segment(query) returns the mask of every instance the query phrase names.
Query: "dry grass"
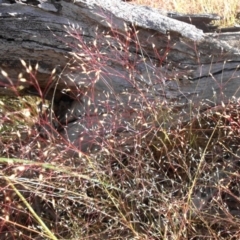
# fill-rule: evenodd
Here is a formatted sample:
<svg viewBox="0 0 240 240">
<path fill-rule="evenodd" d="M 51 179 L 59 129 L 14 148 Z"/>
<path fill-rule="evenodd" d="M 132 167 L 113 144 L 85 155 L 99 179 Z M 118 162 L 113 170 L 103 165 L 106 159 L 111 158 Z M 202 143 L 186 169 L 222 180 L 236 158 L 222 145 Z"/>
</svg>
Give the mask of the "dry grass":
<svg viewBox="0 0 240 240">
<path fill-rule="evenodd" d="M 133 0 L 132 2 L 136 4 L 139 4 L 153 7 L 166 10 L 173 11 L 181 13 L 191 13 L 189 14 L 198 13 L 215 13 L 220 15 L 223 19 L 218 23 L 216 24 L 219 24 L 223 26 L 231 26 L 235 24 L 237 20 L 236 21 L 236 16 L 239 11 L 240 13 L 240 5 L 238 0 L 231 0 L 227 1 L 223 0 L 199 0 L 195 1 L 189 0 L 168 0 L 164 1 L 160 0 Z"/>
<path fill-rule="evenodd" d="M 150 102 L 145 98 L 146 90 L 139 87 L 139 94 L 144 100 L 140 109 L 127 125 L 126 129 L 135 129 L 130 135 L 125 133 L 109 134 L 107 138 L 102 137 L 101 150 L 94 154 L 87 154 L 75 149 L 78 154 L 70 157 L 69 150 L 75 147 L 60 136 L 53 127 L 49 118 L 37 113 L 33 106 L 24 104 L 24 99 L 17 99 L 18 103 L 9 107 L 9 99 L 3 98 L 1 108 L 2 120 L 1 124 L 0 151 L 0 239 L 10 240 L 17 239 L 90 239 L 127 239 L 131 240 L 176 239 L 240 239 L 240 217 L 240 180 L 240 103 L 238 99 L 233 99 L 224 105 L 208 109 L 202 113 L 194 113 L 190 122 L 184 123 L 180 121 L 173 126 L 169 122 L 165 128 L 158 116 L 163 113 L 162 105 L 157 102 Z M 135 62 L 128 63 L 130 39 L 137 49 L 141 49 L 135 32 L 126 41 L 114 31 L 109 32 L 104 46 L 94 43 L 86 45 L 79 30 L 73 29 L 69 34 L 73 34 L 79 43 L 73 54 L 79 63 L 79 71 L 83 68 L 90 72 L 99 70 L 109 59 L 99 48 L 116 50 L 116 56 L 126 61 L 129 71 L 135 70 Z M 169 105 L 164 113 L 168 115 L 163 121 L 171 121 L 171 106 Z M 23 107 L 31 114 L 31 118 L 25 114 L 17 115 Z M 89 62 L 80 61 L 83 53 L 87 55 Z M 39 133 L 39 126 L 43 127 L 46 134 Z M 111 126 L 120 124 L 118 117 Z M 112 43 L 117 41 L 118 47 L 113 48 Z M 7 116 L 12 116 L 10 123 Z M 100 33 L 95 36 L 104 37 Z M 108 121 L 105 117 L 101 122 Z M 137 87 L 137 82 L 131 82 Z M 33 119 L 38 124 L 33 124 Z"/>
<path fill-rule="evenodd" d="M 70 158 L 62 151 L 56 150 L 56 144 L 60 144 L 61 140 L 53 142 L 42 138 L 35 133 L 29 132 L 28 141 L 19 139 L 14 141 L 5 141 L 0 154 L 8 158 L 1 158 L 1 239 L 210 239 L 238 239 L 240 223 L 239 198 L 240 165 L 239 138 L 240 125 L 239 121 L 240 111 L 240 103 L 236 101 L 225 106 L 209 110 L 198 116 L 186 125 L 166 130 L 154 127 L 150 129 L 148 137 L 141 139 L 141 134 L 133 137 L 132 142 L 124 151 L 120 149 L 117 141 L 105 142 L 104 148 L 97 154 Z M 35 214 L 42 220 L 51 234 L 44 230 Z M 29 160 L 17 159 L 19 155 Z M 21 147 L 16 148 L 19 142 Z M 20 194 L 16 194 L 16 188 Z"/>
</svg>

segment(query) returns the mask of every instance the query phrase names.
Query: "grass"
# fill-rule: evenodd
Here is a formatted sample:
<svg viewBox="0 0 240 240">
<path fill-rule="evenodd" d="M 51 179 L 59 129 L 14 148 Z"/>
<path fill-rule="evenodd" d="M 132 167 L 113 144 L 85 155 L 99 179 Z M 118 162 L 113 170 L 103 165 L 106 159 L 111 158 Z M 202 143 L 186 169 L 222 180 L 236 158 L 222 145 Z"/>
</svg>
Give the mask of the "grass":
<svg viewBox="0 0 240 240">
<path fill-rule="evenodd" d="M 234 99 L 224 104 L 210 108 L 203 112 L 193 112 L 189 122 L 178 121 L 175 125 L 171 125 L 173 109 L 171 105 L 165 105 L 155 99 L 151 101 L 147 97 L 145 89 L 132 78 L 128 78 L 138 91 L 141 100 L 141 108 L 130 110 L 135 113 L 129 118 L 124 130 L 131 129 L 135 130 L 118 132 L 116 126 L 124 127 L 121 118 L 128 116 L 125 111 L 114 112 L 117 118 L 110 118 L 112 124 L 108 136 L 101 136 L 101 150 L 95 153 L 80 152 L 76 147 L 62 138 L 52 126 L 51 118 L 37 111 L 36 99 L 27 97 L 1 98 L 0 149 L 0 204 L 1 208 L 0 221 L 0 239 L 140 239 L 239 239 L 240 235 L 239 185 L 240 135 L 240 99 Z M 105 66 L 110 59 L 102 51 L 96 41 L 86 46 L 79 29 L 72 29 L 68 32 L 78 40 L 79 46 L 74 46 L 73 59 L 79 62 L 78 70 L 91 74 L 98 73 L 100 68 Z M 135 70 L 138 59 L 128 63 L 129 47 L 136 47 L 143 56 L 144 50 L 139 43 L 136 32 L 123 38 L 114 31 L 108 33 L 104 47 L 115 49 L 117 62 L 120 57 L 130 73 Z M 89 115 L 97 109 L 99 103 L 94 103 L 93 90 L 90 96 L 82 92 L 76 92 L 88 101 L 93 103 L 93 111 L 90 107 L 86 111 Z M 103 128 L 110 125 L 107 116 L 111 116 L 111 108 L 104 118 L 99 114 Z M 78 152 L 74 156 L 69 153 L 70 149 Z M 84 55 L 88 57 L 87 63 L 80 57 Z M 158 54 L 155 59 L 163 60 Z M 103 129 L 95 128 L 95 133 Z M 100 33 L 95 36 L 103 37 Z"/>
<path fill-rule="evenodd" d="M 237 17 L 237 13 L 240 12 L 240 5 L 238 0 L 231 0 L 227 1 L 221 0 L 211 0 L 213 1 L 205 0 L 199 0 L 195 1 L 189 0 L 183 1 L 185 0 L 169 0 L 165 1 L 159 0 L 133 0 L 132 3 L 149 6 L 170 11 L 174 11 L 180 13 L 188 13 L 192 14 L 203 13 L 215 13 L 222 17 L 222 21 L 216 22 L 217 25 L 224 26 L 231 26 L 239 22 L 239 20 L 235 18 Z"/>
</svg>

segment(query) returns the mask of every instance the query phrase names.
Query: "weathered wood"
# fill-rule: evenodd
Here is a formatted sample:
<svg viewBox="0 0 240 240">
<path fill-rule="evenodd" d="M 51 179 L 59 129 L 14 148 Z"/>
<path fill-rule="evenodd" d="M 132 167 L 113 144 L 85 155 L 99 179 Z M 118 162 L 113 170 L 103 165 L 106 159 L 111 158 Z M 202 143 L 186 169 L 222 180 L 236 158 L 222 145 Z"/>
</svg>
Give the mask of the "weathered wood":
<svg viewBox="0 0 240 240">
<path fill-rule="evenodd" d="M 216 26 L 209 24 L 213 21 L 220 20 L 221 18 L 216 14 L 182 14 L 171 12 L 173 13 L 168 13 L 167 16 L 183 22 L 189 23 L 195 26 L 199 29 L 201 29 L 205 32 L 211 32 L 217 29 L 217 26 Z"/>
<path fill-rule="evenodd" d="M 239 87 L 240 83 L 239 71 L 240 56 L 238 46 L 224 40 L 219 40 L 216 35 L 205 34 L 194 26 L 168 17 L 157 10 L 148 7 L 138 6 L 115 0 L 88 0 L 66 1 L 62 0 L 57 2 L 50 2 L 46 4 L 34 4 L 27 1 L 27 4 L 16 3 L 12 4 L 0 3 L 0 19 L 1 23 L 0 34 L 0 68 L 9 74 L 7 78 L 4 73 L 0 77 L 1 86 L 20 85 L 29 88 L 39 84 L 44 93 L 64 90 L 72 100 L 68 110 L 63 110 L 57 127 L 64 137 L 84 151 L 95 138 L 100 145 L 105 136 L 124 130 L 137 133 L 138 129 L 129 130 L 134 125 L 135 118 L 139 112 L 149 115 L 149 106 L 164 105 L 168 107 L 173 106 L 177 111 L 177 117 L 186 118 L 190 109 L 196 109 L 204 99 L 214 105 L 240 95 Z M 29 74 L 19 60 L 24 59 L 27 64 L 32 66 L 34 75 Z M 26 82 L 20 82 L 21 78 L 27 78 Z M 33 69 L 37 63 L 39 68 Z M 51 72 L 55 68 L 57 72 Z"/>
</svg>

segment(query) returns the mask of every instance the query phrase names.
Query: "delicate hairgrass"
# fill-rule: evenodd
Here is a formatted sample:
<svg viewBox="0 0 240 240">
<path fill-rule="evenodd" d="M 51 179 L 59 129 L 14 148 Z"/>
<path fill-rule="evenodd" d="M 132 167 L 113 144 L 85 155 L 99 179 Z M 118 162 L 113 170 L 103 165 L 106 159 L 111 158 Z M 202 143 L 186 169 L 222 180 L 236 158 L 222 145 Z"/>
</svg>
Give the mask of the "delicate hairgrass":
<svg viewBox="0 0 240 240">
<path fill-rule="evenodd" d="M 24 197 L 14 185 L 13 182 L 12 184 L 13 179 L 6 176 L 3 176 L 3 177 L 10 186 L 19 197 L 30 212 L 37 221 L 41 227 L 42 227 L 44 232 L 48 235 L 48 238 L 53 240 L 57 240 L 57 239 L 50 229 L 48 228 L 42 220 L 36 213 L 28 202 Z"/>
<path fill-rule="evenodd" d="M 214 112 L 212 107 L 202 113 L 195 110 L 191 104 L 189 109 L 190 119 L 184 122 L 180 116 L 176 122 L 173 117 L 173 106 L 169 103 L 159 103 L 157 97 L 151 102 L 146 95 L 152 93 L 150 88 L 135 81 L 131 71 L 135 71 L 137 60 L 128 61 L 130 44 L 137 49 L 139 59 L 147 68 L 147 53 L 139 40 L 138 31 L 133 25 L 131 31 L 126 28 L 126 36 L 112 29 L 106 34 L 96 31 L 96 37 L 104 39 L 103 44 L 96 40 L 86 42 L 80 29 L 70 29 L 68 33 L 78 41 L 78 46 L 71 46 L 74 50 L 73 59 L 80 64 L 73 69 L 94 76 L 87 89 L 90 93 L 86 96 L 78 89 L 75 95 L 77 102 L 79 96 L 87 97 L 86 103 L 94 103 L 94 85 L 108 65 L 108 61 L 114 60 L 124 65 L 130 74 L 124 80 L 131 82 L 136 89 L 137 95 L 141 97 L 141 107 L 129 109 L 136 114 L 126 119 L 124 125 L 120 120 L 125 118 L 125 111 L 110 110 L 103 116 L 97 112 L 99 103 L 95 103 L 94 115 L 99 122 L 92 136 L 99 137 L 96 132 L 108 121 L 108 114 L 117 115 L 110 122 L 112 128 L 101 135 L 100 151 L 83 153 L 74 142 L 69 142 L 59 134 L 51 135 L 56 132 L 50 119 L 39 120 L 38 124 L 48 133 L 46 137 L 42 137 L 35 125 L 31 125 L 29 132 L 24 140 L 20 137 L 15 139 L 1 139 L 1 189 L 6 192 L 15 192 L 18 197 L 12 196 L 12 201 L 6 202 L 2 195 L 2 207 L 11 218 L 7 220 L 13 227 L 8 231 L 6 219 L 2 218 L 1 226 L 5 234 L 22 228 L 29 237 L 46 236 L 51 239 L 178 239 L 196 238 L 200 236 L 213 238 L 236 237 L 238 232 L 232 228 L 239 225 L 237 216 L 235 224 L 227 201 L 230 196 L 239 204 L 239 193 L 234 187 L 239 182 L 238 165 L 239 155 L 236 151 L 239 138 L 237 133 L 240 128 L 238 121 L 239 115 L 239 101 L 231 102 Z M 193 201 L 199 188 L 205 193 L 209 187 L 217 190 L 217 196 L 209 194 L 209 201 L 202 208 L 193 206 Z M 167 55 L 171 48 L 160 52 L 152 46 L 155 57 L 161 64 L 168 62 Z M 43 99 L 43 93 L 31 68 L 23 62 L 34 80 L 33 85 Z M 114 77 L 115 72 L 111 75 L 105 74 L 103 80 L 110 92 L 119 100 L 118 95 L 108 81 L 108 77 Z M 15 207 L 19 198 L 27 209 L 22 210 L 25 215 L 21 218 L 12 213 L 21 212 Z M 109 59 L 108 55 L 101 51 L 105 47 L 114 51 L 117 59 Z M 216 183 L 214 173 L 220 170 L 223 177 Z M 48 84 L 54 83 L 53 99 L 59 85 L 50 79 Z M 29 125 L 28 117 L 23 115 L 20 123 Z M 23 226 L 28 220 L 33 228 L 28 230 Z M 126 91 L 129 96 L 129 107 L 135 97 Z M 213 208 L 216 214 L 209 218 L 211 212 L 208 208 Z M 151 82 L 149 68 L 145 77 Z M 42 227 L 43 233 L 36 231 L 38 224 Z M 228 214 L 224 216 L 220 215 L 218 208 Z M 4 130 L 7 135 L 11 131 L 11 127 Z M 85 115 L 91 115 L 91 111 L 86 109 Z M 114 131 L 120 126 L 124 131 Z M 232 157 L 236 157 L 232 162 L 227 160 Z M 122 110 L 121 101 L 117 107 Z M 159 77 L 159 85 L 163 78 Z M 47 216 L 46 211 L 53 214 Z M 79 117 L 76 122 L 84 119 Z"/>
</svg>

